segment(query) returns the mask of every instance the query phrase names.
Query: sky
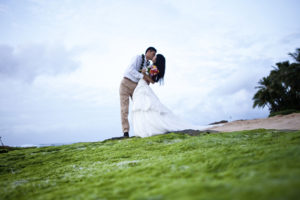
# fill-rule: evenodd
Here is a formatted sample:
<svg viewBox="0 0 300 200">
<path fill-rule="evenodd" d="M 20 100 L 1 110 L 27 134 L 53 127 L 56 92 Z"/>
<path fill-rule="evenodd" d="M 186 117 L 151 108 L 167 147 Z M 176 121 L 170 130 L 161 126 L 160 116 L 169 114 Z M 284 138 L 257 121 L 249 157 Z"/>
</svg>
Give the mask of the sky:
<svg viewBox="0 0 300 200">
<path fill-rule="evenodd" d="M 243 1 L 231 0 L 226 1 L 216 0 L 116 0 L 112 1 L 96 0 L 0 0 L 0 135 L 4 144 L 14 146 L 99 141 L 109 138 L 122 135 L 120 117 L 119 94 L 119 86 L 125 70 L 134 56 L 144 53 L 147 47 L 153 46 L 166 57 L 166 72 L 164 85 L 155 84 L 151 86 L 162 103 L 183 119 L 197 125 L 205 125 L 216 121 L 264 118 L 268 116 L 268 108 L 252 108 L 253 102 L 252 98 L 256 91 L 257 82 L 263 77 L 267 76 L 277 62 L 291 60 L 288 53 L 300 47 L 299 0 L 247 0 Z"/>
</svg>

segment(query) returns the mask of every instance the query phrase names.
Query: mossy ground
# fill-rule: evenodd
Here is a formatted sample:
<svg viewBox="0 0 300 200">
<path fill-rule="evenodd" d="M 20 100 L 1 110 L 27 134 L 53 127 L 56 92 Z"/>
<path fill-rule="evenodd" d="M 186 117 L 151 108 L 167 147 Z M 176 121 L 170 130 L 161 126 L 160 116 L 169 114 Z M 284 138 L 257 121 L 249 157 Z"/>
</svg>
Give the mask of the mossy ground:
<svg viewBox="0 0 300 200">
<path fill-rule="evenodd" d="M 247 131 L 227 133 L 209 134 L 198 136 L 192 136 L 180 134 L 168 134 L 145 138 L 132 138 L 123 140 L 87 143 L 78 143 L 70 145 L 22 149 L 0 154 L 0 199 L 39 199 L 43 200 L 52 199 L 157 199 L 277 199 L 297 199 L 300 195 L 300 131 L 292 132 L 284 132 L 268 130 Z"/>
</svg>

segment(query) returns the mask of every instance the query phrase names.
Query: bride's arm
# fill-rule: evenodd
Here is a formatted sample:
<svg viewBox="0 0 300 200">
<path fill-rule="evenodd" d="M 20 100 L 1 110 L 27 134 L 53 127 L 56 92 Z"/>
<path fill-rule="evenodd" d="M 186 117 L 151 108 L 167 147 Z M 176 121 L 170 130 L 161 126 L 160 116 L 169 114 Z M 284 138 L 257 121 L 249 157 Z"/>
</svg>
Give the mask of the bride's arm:
<svg viewBox="0 0 300 200">
<path fill-rule="evenodd" d="M 148 83 L 149 86 L 149 82 L 150 83 L 154 84 L 155 83 L 150 76 L 147 75 L 144 69 L 143 68 L 142 73 L 144 75 L 143 79 Z"/>
</svg>

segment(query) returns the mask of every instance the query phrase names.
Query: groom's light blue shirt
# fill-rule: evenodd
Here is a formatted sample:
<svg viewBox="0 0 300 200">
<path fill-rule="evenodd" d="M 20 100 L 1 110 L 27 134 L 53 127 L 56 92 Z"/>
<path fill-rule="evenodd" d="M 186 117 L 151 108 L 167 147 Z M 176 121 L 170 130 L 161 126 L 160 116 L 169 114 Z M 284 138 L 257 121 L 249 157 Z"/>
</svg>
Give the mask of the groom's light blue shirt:
<svg viewBox="0 0 300 200">
<path fill-rule="evenodd" d="M 131 61 L 130 64 L 126 70 L 124 74 L 124 78 L 125 77 L 133 81 L 133 82 L 137 82 L 141 79 L 142 79 L 144 75 L 143 74 L 139 72 L 142 61 L 142 55 L 138 55 L 131 59 Z M 146 67 L 147 65 L 147 61 L 145 57 L 144 66 L 142 67 Z"/>
</svg>

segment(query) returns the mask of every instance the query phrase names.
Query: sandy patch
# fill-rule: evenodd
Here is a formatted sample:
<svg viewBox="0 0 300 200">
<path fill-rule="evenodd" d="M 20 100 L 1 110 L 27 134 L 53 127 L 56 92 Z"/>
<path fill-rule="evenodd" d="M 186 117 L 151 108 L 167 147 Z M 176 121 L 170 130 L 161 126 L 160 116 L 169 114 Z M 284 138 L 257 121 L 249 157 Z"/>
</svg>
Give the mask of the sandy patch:
<svg viewBox="0 0 300 200">
<path fill-rule="evenodd" d="M 217 126 L 210 128 L 210 129 L 223 132 L 227 132 L 245 130 L 250 130 L 262 128 L 267 129 L 276 129 L 280 130 L 284 129 L 295 130 L 300 130 L 300 113 L 292 113 L 294 114 L 284 115 L 280 115 L 268 118 L 259 119 L 247 120 L 239 120 L 227 123 L 221 126 Z"/>
</svg>

